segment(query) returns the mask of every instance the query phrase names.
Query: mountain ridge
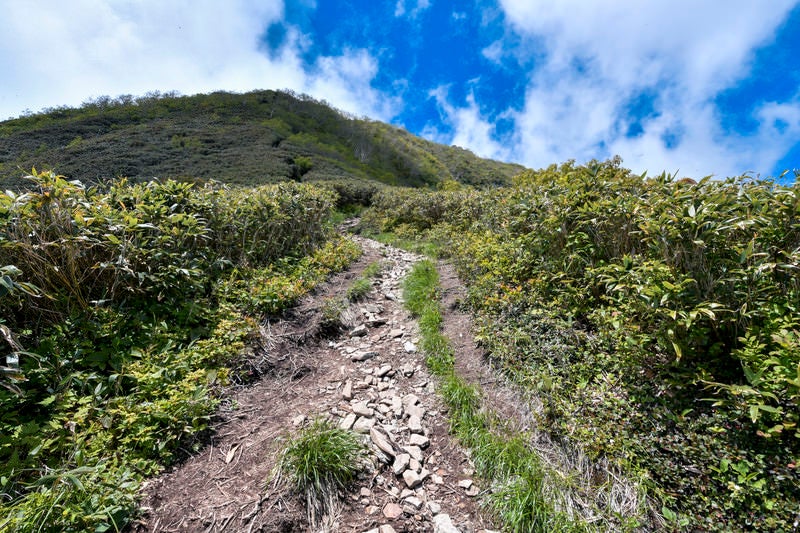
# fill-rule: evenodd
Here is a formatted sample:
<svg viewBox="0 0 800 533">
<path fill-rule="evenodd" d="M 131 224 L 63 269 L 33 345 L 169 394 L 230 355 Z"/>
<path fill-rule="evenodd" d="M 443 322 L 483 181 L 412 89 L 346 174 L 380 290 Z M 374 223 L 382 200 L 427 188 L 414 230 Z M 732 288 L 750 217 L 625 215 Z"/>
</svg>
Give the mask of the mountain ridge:
<svg viewBox="0 0 800 533">
<path fill-rule="evenodd" d="M 125 176 L 135 181 L 159 178 L 214 180 L 237 185 L 257 185 L 288 180 L 317 181 L 343 178 L 376 181 L 386 184 L 428 187 L 450 180 L 483 188 L 510 183 L 510 178 L 523 170 L 524 166 L 481 158 L 463 148 L 433 143 L 398 127 L 365 118 L 358 118 L 333 108 L 328 103 L 288 91 L 261 90 L 244 93 L 217 92 L 184 97 L 173 93 L 149 93 L 144 96 L 97 97 L 78 108 L 61 107 L 0 122 L 0 177 L 8 189 L 22 187 L 22 178 L 32 167 L 52 169 L 70 178 L 94 181 Z"/>
</svg>

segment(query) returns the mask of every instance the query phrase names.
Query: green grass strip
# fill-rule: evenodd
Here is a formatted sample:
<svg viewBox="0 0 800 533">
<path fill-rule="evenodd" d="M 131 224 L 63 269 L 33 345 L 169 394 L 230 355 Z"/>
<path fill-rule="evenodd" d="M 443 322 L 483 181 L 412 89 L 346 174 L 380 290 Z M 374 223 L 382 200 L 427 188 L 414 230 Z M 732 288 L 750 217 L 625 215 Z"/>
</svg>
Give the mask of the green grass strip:
<svg viewBox="0 0 800 533">
<path fill-rule="evenodd" d="M 558 511 L 546 493 L 545 486 L 546 472 L 537 454 L 527 444 L 529 440 L 525 434 L 509 430 L 496 415 L 483 407 L 482 393 L 479 387 L 466 381 L 455 373 L 455 353 L 448 339 L 441 331 L 443 321 L 439 303 L 439 277 L 435 264 L 428 259 L 417 263 L 404 281 L 404 297 L 406 306 L 418 320 L 421 336 L 421 346 L 426 356 L 426 362 L 432 373 L 440 377 L 439 392 L 448 407 L 451 431 L 470 452 L 478 473 L 493 489 L 484 502 L 508 531 L 524 532 L 583 531 L 587 527 L 572 521 L 562 512 Z"/>
</svg>

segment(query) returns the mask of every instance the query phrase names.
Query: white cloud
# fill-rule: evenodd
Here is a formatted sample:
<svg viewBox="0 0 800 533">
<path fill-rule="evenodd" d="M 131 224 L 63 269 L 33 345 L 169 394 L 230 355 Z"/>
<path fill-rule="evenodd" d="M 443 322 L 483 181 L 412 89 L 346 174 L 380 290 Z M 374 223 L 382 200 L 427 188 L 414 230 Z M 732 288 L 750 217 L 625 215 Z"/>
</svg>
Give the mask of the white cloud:
<svg viewBox="0 0 800 533">
<path fill-rule="evenodd" d="M 500 64 L 504 53 L 503 40 L 497 40 L 488 46 L 484 48 L 481 52 L 484 57 L 493 63 Z"/>
<path fill-rule="evenodd" d="M 398 0 L 395 6 L 394 17 L 400 17 L 408 14 L 408 18 L 416 18 L 420 13 L 429 8 L 431 4 L 431 0 L 408 0 L 409 6 L 406 5 L 406 0 Z M 414 4 L 413 8 L 410 4 Z"/>
<path fill-rule="evenodd" d="M 679 169 L 683 175 L 735 175 L 747 170 L 771 168 L 797 139 L 798 100 L 763 106 L 755 115 L 763 123 L 752 138 L 724 132 L 714 98 L 722 91 L 748 76 L 755 48 L 769 43 L 777 27 L 797 0 L 776 0 L 768 4 L 749 0 L 699 3 L 692 0 L 656 0 L 643 4 L 637 0 L 619 0 L 611 3 L 588 0 L 560 0 L 556 2 L 533 2 L 529 0 L 499 0 L 510 29 L 522 37 L 523 43 L 514 51 L 521 60 L 535 64 L 528 77 L 524 105 L 513 111 L 517 134 L 512 151 L 515 158 L 534 168 L 569 159 L 603 158 L 619 153 L 631 168 L 656 172 Z M 656 93 L 653 116 L 642 120 L 643 133 L 634 139 L 625 136 L 630 120 L 630 103 L 643 93 Z M 499 57 L 504 52 L 494 44 L 482 51 L 488 59 Z M 676 133 L 674 145 L 668 147 L 662 137 Z M 776 127 L 766 125 L 773 116 L 781 118 Z"/>
<path fill-rule="evenodd" d="M 167 91 L 174 90 L 187 94 L 217 90 L 247 91 L 259 88 L 286 88 L 311 94 L 349 112 L 389 120 L 396 111 L 396 102 L 373 89 L 370 84 L 377 70 L 375 60 L 364 50 L 348 50 L 339 55 L 319 57 L 311 69 L 305 68 L 300 53 L 310 45 L 309 37 L 290 27 L 283 47 L 270 57 L 264 53 L 261 41 L 269 25 L 282 21 L 284 10 L 283 1 L 232 0 L 223 3 L 212 0 L 145 0 L 134 2 L 83 0 L 64 2 L 57 0 L 30 1 L 0 0 L 0 70 L 4 73 L 0 101 L 0 119 L 17 115 L 27 108 L 33 110 L 62 105 L 77 105 L 92 96 L 128 94 L 138 95 L 153 90 Z"/>
<path fill-rule="evenodd" d="M 447 144 L 468 148 L 480 156 L 500 160 L 508 160 L 510 154 L 507 148 L 494 139 L 495 126 L 482 116 L 473 94 L 468 94 L 466 107 L 455 107 L 448 102 L 448 89 L 444 85 L 430 91 L 430 96 L 435 99 L 442 115 L 442 119 L 452 128 L 453 132 L 449 135 L 444 135 L 436 128 L 428 125 L 422 133 L 428 139 Z"/>
</svg>

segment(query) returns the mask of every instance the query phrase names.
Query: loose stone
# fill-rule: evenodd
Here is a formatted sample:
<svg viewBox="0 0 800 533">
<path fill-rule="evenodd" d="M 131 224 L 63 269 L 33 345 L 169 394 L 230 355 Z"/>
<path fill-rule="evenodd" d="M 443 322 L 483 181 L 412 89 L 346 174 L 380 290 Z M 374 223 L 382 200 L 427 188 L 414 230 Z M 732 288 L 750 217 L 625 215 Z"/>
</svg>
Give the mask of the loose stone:
<svg viewBox="0 0 800 533">
<path fill-rule="evenodd" d="M 366 325 L 362 324 L 351 330 L 350 335 L 352 337 L 359 337 L 364 336 L 368 333 Z"/>
<path fill-rule="evenodd" d="M 375 374 L 377 377 L 381 378 L 389 374 L 392 370 L 392 366 L 388 364 L 384 364 L 379 368 Z"/>
<path fill-rule="evenodd" d="M 355 422 L 358 416 L 352 413 L 350 413 L 344 417 L 340 423 L 340 428 L 344 430 L 348 430 L 352 429 Z"/>
<path fill-rule="evenodd" d="M 413 458 L 421 462 L 422 462 L 424 457 L 422 451 L 419 447 L 415 446 L 404 446 L 403 449 L 405 451 Z"/>
<path fill-rule="evenodd" d="M 409 406 L 406 410 L 410 416 L 415 416 L 422 420 L 426 412 L 424 406 L 417 404 L 419 405 L 413 405 Z"/>
<path fill-rule="evenodd" d="M 408 445 L 416 446 L 423 449 L 428 447 L 430 443 L 430 439 L 422 435 L 412 434 L 408 440 Z"/>
<path fill-rule="evenodd" d="M 423 427 L 422 427 L 420 418 L 413 415 L 409 417 L 407 424 L 410 432 L 415 433 L 421 434 L 423 431 Z"/>
<path fill-rule="evenodd" d="M 436 515 L 440 513 L 441 511 L 441 506 L 439 503 L 432 501 L 427 502 L 427 506 L 432 515 Z"/>
<path fill-rule="evenodd" d="M 352 409 L 355 414 L 360 416 L 369 417 L 373 416 L 374 412 L 372 408 L 368 407 L 367 402 L 361 401 L 363 402 L 356 402 L 352 404 Z"/>
<path fill-rule="evenodd" d="M 378 355 L 377 352 L 371 351 L 366 352 L 355 352 L 351 357 L 352 362 L 360 362 L 365 361 L 374 357 Z"/>
<path fill-rule="evenodd" d="M 369 430 L 371 440 L 377 448 L 384 452 L 394 458 L 397 452 L 394 445 L 391 443 L 387 434 L 377 428 L 374 427 Z"/>
<path fill-rule="evenodd" d="M 352 382 L 351 380 L 347 380 L 344 386 L 342 393 L 342 397 L 343 399 L 348 401 L 352 399 L 353 398 L 352 387 Z"/>
<path fill-rule="evenodd" d="M 392 466 L 393 473 L 396 475 L 401 475 L 409 466 L 411 457 L 408 453 L 403 453 L 397 455 Z"/>
<path fill-rule="evenodd" d="M 388 519 L 395 519 L 400 517 L 403 513 L 402 508 L 395 503 L 390 502 L 385 505 L 382 512 L 384 516 Z"/>
<path fill-rule="evenodd" d="M 407 340 L 404 344 L 404 350 L 408 353 L 414 353 L 418 350 L 415 344 Z"/>
<path fill-rule="evenodd" d="M 449 515 L 447 514 L 438 514 L 433 517 L 434 533 L 462 533 L 454 525 Z"/>
<path fill-rule="evenodd" d="M 374 426 L 375 422 L 374 418 L 359 417 L 351 428 L 355 431 L 359 433 L 369 433 L 369 430 Z"/>
<path fill-rule="evenodd" d="M 415 496 L 411 496 L 411 497 L 405 499 L 404 502 L 410 505 L 415 509 L 417 510 L 421 508 L 423 504 L 422 500 Z"/>
<path fill-rule="evenodd" d="M 404 472 L 402 476 L 406 484 L 409 488 L 413 489 L 421 485 L 425 479 L 429 476 L 429 472 L 423 468 L 419 473 L 409 469 Z"/>
</svg>

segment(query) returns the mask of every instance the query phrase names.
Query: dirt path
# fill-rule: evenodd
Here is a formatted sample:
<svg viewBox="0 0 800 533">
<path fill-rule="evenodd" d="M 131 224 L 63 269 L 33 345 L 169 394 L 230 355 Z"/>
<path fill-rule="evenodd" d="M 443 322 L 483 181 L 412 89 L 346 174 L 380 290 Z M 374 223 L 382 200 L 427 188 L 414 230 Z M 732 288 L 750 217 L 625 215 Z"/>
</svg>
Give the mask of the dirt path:
<svg viewBox="0 0 800 533">
<path fill-rule="evenodd" d="M 417 344 L 416 325 L 400 302 L 400 280 L 420 257 L 356 236 L 365 251 L 363 258 L 299 305 L 285 321 L 264 326 L 262 348 L 253 353 L 247 362 L 261 378 L 253 385 L 238 387 L 229 398 L 206 448 L 166 474 L 147 483 L 142 502 L 148 513 L 133 529 L 138 532 L 219 531 L 301 532 L 309 529 L 300 497 L 269 490 L 268 481 L 283 437 L 321 415 L 362 434 L 371 451 L 373 468 L 362 476 L 345 497 L 339 513 L 327 519 L 328 531 L 350 532 L 424 531 L 478 533 L 489 527 L 475 499 L 481 491 L 472 478 L 473 469 L 464 451 L 449 437 L 447 419 Z M 366 298 L 345 310 L 345 331 L 331 336 L 322 329 L 322 307 L 334 297 L 341 297 L 368 264 L 379 260 L 384 267 Z M 447 332 L 454 339 L 471 339 L 468 320 L 462 319 Z"/>
</svg>

